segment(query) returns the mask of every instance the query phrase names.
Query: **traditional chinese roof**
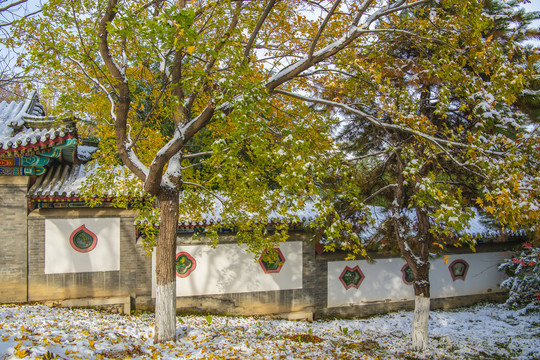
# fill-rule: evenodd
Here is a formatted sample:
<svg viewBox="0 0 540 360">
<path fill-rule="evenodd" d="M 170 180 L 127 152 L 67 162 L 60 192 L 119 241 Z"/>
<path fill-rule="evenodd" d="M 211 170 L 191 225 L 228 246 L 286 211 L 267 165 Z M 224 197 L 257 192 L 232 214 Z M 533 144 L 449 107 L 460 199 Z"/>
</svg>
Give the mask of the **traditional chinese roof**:
<svg viewBox="0 0 540 360">
<path fill-rule="evenodd" d="M 59 198 L 78 198 L 79 196 L 80 188 L 86 176 L 86 172 L 83 164 L 66 164 L 64 165 L 56 165 L 50 168 L 48 172 L 41 176 L 37 177 L 36 181 L 28 192 L 27 196 L 32 199 Z"/>
<path fill-rule="evenodd" d="M 43 202 L 36 207 L 82 207 L 86 206 L 81 198 L 81 188 L 84 181 L 90 176 L 94 176 L 96 171 L 101 171 L 95 162 L 83 164 L 57 164 L 51 167 L 47 173 L 38 177 L 28 192 L 27 196 L 33 202 Z M 224 210 L 223 205 L 218 199 L 213 197 L 209 200 L 211 204 L 209 209 L 195 216 L 187 213 L 180 214 L 178 225 L 180 229 L 190 229 L 203 227 L 224 223 L 223 214 Z M 266 220 L 267 225 L 287 222 L 295 224 L 303 224 L 313 222 L 319 215 L 316 206 L 317 196 L 312 199 L 302 202 L 302 207 L 285 215 L 274 212 L 270 213 Z M 488 219 L 476 211 L 476 215 L 471 220 L 467 232 L 485 239 L 493 238 L 501 235 L 500 230 L 488 225 Z M 373 237 L 389 215 L 388 211 L 383 207 L 371 206 L 370 210 L 374 219 L 373 223 L 365 227 L 362 237 Z M 106 193 L 104 206 L 110 206 L 110 201 L 122 191 L 122 185 L 118 184 L 112 192 Z M 125 167 L 117 167 L 114 171 L 119 172 L 122 179 L 133 175 Z M 525 236 L 526 232 L 521 230 L 514 232 L 506 230 L 505 234 L 511 236 Z M 405 216 L 415 218 L 414 212 L 407 212 Z M 135 197 L 143 197 L 142 192 L 137 194 L 131 194 Z M 144 218 L 138 221 L 145 222 Z M 64 203 L 59 205 L 53 203 Z"/>
<path fill-rule="evenodd" d="M 98 163 L 94 161 L 89 163 L 65 164 L 57 163 L 51 166 L 49 170 L 42 175 L 37 177 L 35 182 L 30 188 L 26 196 L 33 202 L 81 202 L 80 206 L 85 206 L 83 203 L 82 187 L 85 180 L 95 175 L 95 173 L 101 171 L 98 167 Z M 122 193 L 122 185 L 112 186 L 111 190 L 102 196 L 102 200 L 108 203 L 117 196 Z M 121 173 L 120 178 L 132 176 L 126 168 L 118 167 L 114 170 Z M 133 194 L 134 197 L 142 196 L 139 194 Z"/>
<path fill-rule="evenodd" d="M 60 119 L 45 116 L 45 111 L 39 101 L 38 95 L 34 92 L 26 101 L 22 102 L 15 101 L 8 103 L 4 101 L 0 103 L 0 175 L 40 175 L 45 173 L 47 166 L 51 164 L 51 159 L 56 159 L 60 162 L 74 163 L 78 161 L 77 156 L 77 131 L 74 118 Z"/>
</svg>

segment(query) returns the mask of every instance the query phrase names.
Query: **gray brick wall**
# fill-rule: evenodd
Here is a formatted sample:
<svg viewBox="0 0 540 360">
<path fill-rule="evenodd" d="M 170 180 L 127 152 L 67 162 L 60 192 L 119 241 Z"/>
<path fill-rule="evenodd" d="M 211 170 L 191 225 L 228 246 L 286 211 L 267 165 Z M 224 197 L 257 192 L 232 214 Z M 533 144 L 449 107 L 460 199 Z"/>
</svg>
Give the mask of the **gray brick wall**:
<svg viewBox="0 0 540 360">
<path fill-rule="evenodd" d="M 16 176 L 1 176 L 0 181 L 0 280 L 1 285 L 0 300 L 1 303 L 15 302 L 23 302 L 27 300 L 26 284 L 27 280 L 27 201 L 26 196 L 28 185 L 28 177 Z"/>
</svg>

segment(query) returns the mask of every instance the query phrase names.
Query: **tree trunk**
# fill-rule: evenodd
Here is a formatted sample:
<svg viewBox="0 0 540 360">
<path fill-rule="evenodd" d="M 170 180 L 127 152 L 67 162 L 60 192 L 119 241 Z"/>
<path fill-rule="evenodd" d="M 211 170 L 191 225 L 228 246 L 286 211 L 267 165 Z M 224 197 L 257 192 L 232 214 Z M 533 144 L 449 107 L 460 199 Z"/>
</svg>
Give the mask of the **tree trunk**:
<svg viewBox="0 0 540 360">
<path fill-rule="evenodd" d="M 160 222 L 159 233 L 156 248 L 156 292 L 155 315 L 155 330 L 154 343 L 160 343 L 171 341 L 176 341 L 176 274 L 175 269 L 176 241 L 178 222 L 179 200 L 179 194 L 177 189 L 161 193 L 158 197 L 161 221 Z"/>
<path fill-rule="evenodd" d="M 412 349 L 415 351 L 423 351 L 427 348 L 428 342 L 428 325 L 430 306 L 430 294 L 429 271 L 429 264 L 426 259 L 426 264 L 422 264 L 422 266 L 418 266 L 417 269 L 414 280 L 415 304 L 412 328 Z"/>
<path fill-rule="evenodd" d="M 412 333 L 412 350 L 417 351 L 423 351 L 427 348 L 428 342 L 428 325 L 430 306 L 430 297 L 425 297 L 422 295 L 415 295 L 415 305 L 413 318 Z"/>
<path fill-rule="evenodd" d="M 413 318 L 412 335 L 412 349 L 416 351 L 423 351 L 427 348 L 428 342 L 428 325 L 430 306 L 429 253 L 429 246 L 432 241 L 432 236 L 429 231 L 430 227 L 429 218 L 426 212 L 422 208 L 417 208 L 418 228 L 418 256 L 415 262 L 415 266 L 410 268 L 413 270 L 414 280 L 415 306 Z"/>
</svg>

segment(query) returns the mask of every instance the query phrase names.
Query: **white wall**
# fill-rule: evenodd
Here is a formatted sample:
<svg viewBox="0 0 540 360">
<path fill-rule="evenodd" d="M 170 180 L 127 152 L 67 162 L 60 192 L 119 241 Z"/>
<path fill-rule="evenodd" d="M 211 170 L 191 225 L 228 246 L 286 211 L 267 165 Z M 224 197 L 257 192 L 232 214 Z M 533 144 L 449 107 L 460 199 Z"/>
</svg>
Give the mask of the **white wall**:
<svg viewBox="0 0 540 360">
<path fill-rule="evenodd" d="M 177 252 L 184 251 L 189 253 L 196 260 L 196 269 L 185 278 L 177 277 L 177 297 L 186 296 L 236 293 L 294 289 L 302 288 L 302 242 L 297 242 L 287 242 L 280 245 L 280 249 L 285 258 L 285 262 L 279 273 L 265 273 L 252 254 L 245 252 L 245 245 L 227 244 L 218 245 L 214 248 L 205 245 L 179 246 Z M 152 259 L 152 294 L 155 298 L 155 256 L 153 252 Z"/>
<path fill-rule="evenodd" d="M 378 259 L 375 264 L 369 264 L 366 260 L 354 261 L 337 261 L 328 263 L 328 307 L 334 307 L 361 303 L 371 301 L 398 300 L 410 300 L 414 299 L 413 285 L 407 285 L 403 282 L 401 269 L 406 262 L 398 257 L 392 259 Z M 498 290 L 498 285 L 506 278 L 504 273 L 497 271 L 498 264 L 504 260 L 501 252 L 488 253 L 449 255 L 446 265 L 443 258 L 432 260 L 430 269 L 431 293 L 432 298 L 479 294 Z M 346 289 L 338 278 L 346 267 L 353 268 L 356 264 L 360 267 L 365 277 L 359 288 Z M 463 259 L 470 265 L 465 280 L 458 279 L 454 282 L 448 267 L 456 259 Z"/>
<path fill-rule="evenodd" d="M 120 271 L 120 218 L 75 218 L 73 219 L 45 219 L 45 274 L 75 273 L 82 272 L 113 271 Z M 70 237 L 73 231 L 83 225 L 97 236 L 97 244 L 95 248 L 88 252 L 79 252 L 73 249 L 70 243 Z"/>
</svg>

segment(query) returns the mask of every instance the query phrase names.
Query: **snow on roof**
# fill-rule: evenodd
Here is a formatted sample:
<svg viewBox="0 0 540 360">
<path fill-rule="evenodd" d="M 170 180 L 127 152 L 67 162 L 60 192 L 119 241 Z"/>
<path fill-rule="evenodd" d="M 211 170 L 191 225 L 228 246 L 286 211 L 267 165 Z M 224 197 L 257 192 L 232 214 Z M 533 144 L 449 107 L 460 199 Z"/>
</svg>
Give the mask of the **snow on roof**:
<svg viewBox="0 0 540 360">
<path fill-rule="evenodd" d="M 37 178 L 35 183 L 28 192 L 28 198 L 78 198 L 84 181 L 90 176 L 94 176 L 96 171 L 103 171 L 97 166 L 97 162 L 91 162 L 86 164 L 77 164 L 55 165 L 45 174 Z M 227 199 L 220 200 L 215 197 L 207 195 L 206 201 L 210 204 L 208 208 L 196 215 L 189 213 L 180 213 L 179 226 L 187 227 L 196 226 L 206 226 L 224 223 L 224 205 L 221 200 L 226 203 Z M 265 220 L 269 223 L 280 223 L 289 222 L 310 223 L 318 217 L 317 202 L 317 197 L 311 197 L 298 209 L 282 212 L 272 210 Z M 472 234 L 478 234 L 485 238 L 490 238 L 500 235 L 500 231 L 496 228 L 488 225 L 490 221 L 476 210 L 476 216 L 471 219 L 468 232 Z M 369 208 L 373 218 L 374 222 L 364 228 L 362 236 L 367 238 L 375 235 L 389 215 L 388 209 L 378 206 L 373 206 Z M 116 167 L 113 171 L 118 172 L 121 179 L 134 176 L 124 167 Z M 111 187 L 117 192 L 108 192 L 107 197 L 116 197 L 123 187 L 119 184 Z M 414 211 L 408 211 L 405 215 L 414 219 Z M 245 211 L 247 217 L 258 216 Z M 141 192 L 132 196 L 142 196 L 142 188 Z M 186 200 L 181 197 L 180 202 Z M 186 209 L 182 206 L 180 210 Z"/>
<path fill-rule="evenodd" d="M 220 200 L 215 197 L 210 197 L 207 199 L 210 203 L 210 208 L 208 211 L 204 211 L 195 218 L 192 214 L 186 213 L 180 214 L 179 226 L 206 226 L 216 224 L 220 224 L 224 222 L 223 213 L 224 215 L 224 205 Z M 305 223 L 309 223 L 315 220 L 318 215 L 318 211 L 316 209 L 316 202 L 312 201 L 304 201 L 301 208 L 285 212 L 285 213 L 274 210 L 270 211 L 265 221 L 270 224 L 273 223 L 296 222 Z M 245 210 L 244 214 L 249 218 L 255 218 L 259 214 L 251 213 Z M 221 199 L 226 202 L 228 199 Z M 262 203 L 265 201 L 262 198 Z M 182 203 L 182 198 L 180 200 Z"/>
<path fill-rule="evenodd" d="M 75 126 L 71 126 L 72 121 L 59 121 L 55 119 L 46 118 L 42 105 L 40 104 L 38 95 L 34 92 L 28 99 L 23 102 L 18 102 L 14 101 L 9 103 L 2 101 L 0 104 L 0 149 L 5 151 L 18 149 L 19 147 L 38 146 L 40 142 L 52 141 L 59 138 L 62 138 L 69 134 L 77 132 Z"/>
<path fill-rule="evenodd" d="M 57 165 L 52 167 L 43 175 L 38 177 L 28 193 L 28 197 L 34 198 L 57 197 L 78 197 L 82 184 L 86 177 L 87 173 L 84 168 L 84 165 L 78 164 L 71 164 L 67 165 Z"/>
<path fill-rule="evenodd" d="M 79 160 L 85 162 L 90 161 L 92 157 L 92 154 L 96 152 L 98 147 L 86 145 L 78 145 L 77 148 L 77 155 Z"/>
</svg>

